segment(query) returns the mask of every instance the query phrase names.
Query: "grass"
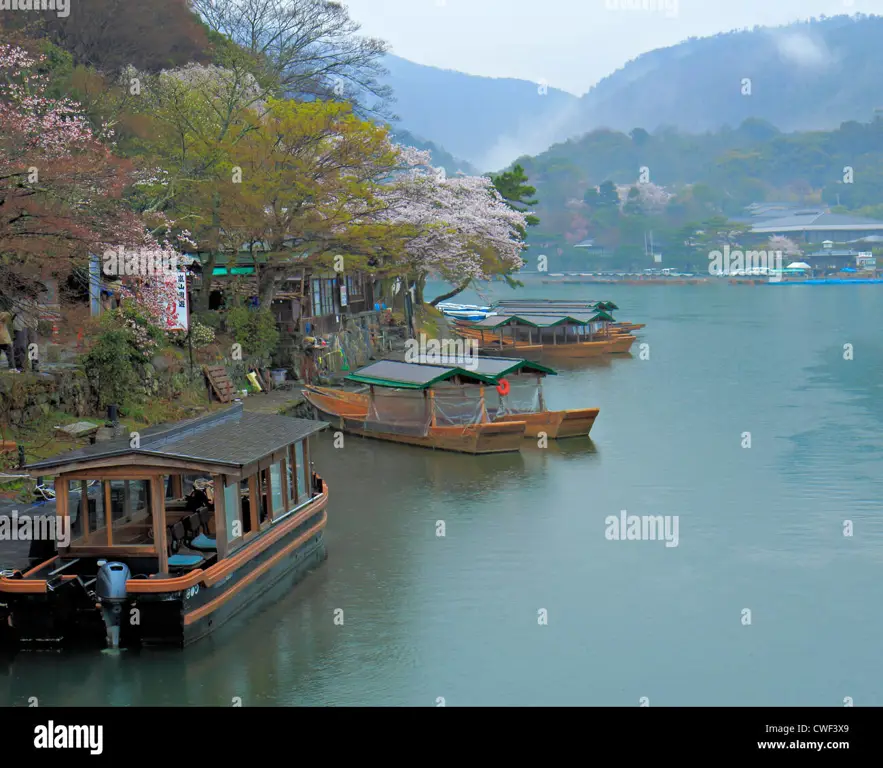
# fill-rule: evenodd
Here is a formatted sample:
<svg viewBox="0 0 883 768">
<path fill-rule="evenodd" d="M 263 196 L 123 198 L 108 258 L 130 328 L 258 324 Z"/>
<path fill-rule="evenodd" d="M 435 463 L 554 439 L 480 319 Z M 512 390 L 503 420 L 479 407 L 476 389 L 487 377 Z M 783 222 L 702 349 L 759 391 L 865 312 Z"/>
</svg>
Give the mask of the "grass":
<svg viewBox="0 0 883 768">
<path fill-rule="evenodd" d="M 5 438 L 24 446 L 27 463 L 33 463 L 89 444 L 87 439 L 72 440 L 59 435 L 56 428 L 83 421 L 87 421 L 102 426 L 105 419 L 101 417 L 78 417 L 62 411 L 51 411 L 24 430 L 13 432 L 7 430 Z M 138 407 L 121 410 L 119 419 L 131 431 L 139 431 L 158 424 L 180 420 L 193 415 L 188 409 L 203 408 L 207 411 L 227 407 L 219 403 L 208 403 L 206 390 L 194 388 L 183 392 L 174 400 L 155 398 Z M 30 479 L 8 480 L 0 479 L 0 497 L 14 498 L 23 502 L 33 499 L 35 481 Z M 19 474 L 22 470 L 16 469 L 18 462 L 18 450 L 0 456 L 0 473 Z"/>
</svg>

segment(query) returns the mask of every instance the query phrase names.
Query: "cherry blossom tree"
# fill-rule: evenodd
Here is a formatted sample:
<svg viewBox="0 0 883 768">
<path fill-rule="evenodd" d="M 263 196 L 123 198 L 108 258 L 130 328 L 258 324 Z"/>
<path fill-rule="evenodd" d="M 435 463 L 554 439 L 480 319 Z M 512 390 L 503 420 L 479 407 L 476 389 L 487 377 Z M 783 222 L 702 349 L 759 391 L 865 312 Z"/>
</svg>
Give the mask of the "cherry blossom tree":
<svg viewBox="0 0 883 768">
<path fill-rule="evenodd" d="M 129 209 L 120 196 L 133 180 L 131 165 L 113 155 L 113 133 L 104 126 L 91 127 L 80 105 L 71 99 L 47 97 L 48 77 L 36 68 L 46 60 L 15 45 L 0 45 L 0 292 L 13 296 L 51 274 L 64 279 L 74 268 L 87 266 L 90 254 L 101 254 L 109 248 L 148 248 L 168 257 L 176 250 L 167 238 L 159 243 L 147 228 L 144 220 Z M 122 289 L 141 305 L 160 327 L 168 327 L 170 292 L 163 281 L 153 279 L 149 284 L 137 277 Z M 160 228 L 168 231 L 168 222 L 162 222 Z"/>
<path fill-rule="evenodd" d="M 528 213 L 517 211 L 507 205 L 489 178 L 463 175 L 448 178 L 443 170 L 432 168 L 427 154 L 411 148 L 400 148 L 400 158 L 405 168 L 381 191 L 387 206 L 381 218 L 408 229 L 410 236 L 404 249 L 412 284 L 416 289 L 418 301 L 422 301 L 422 289 L 428 275 L 435 274 L 458 287 L 455 291 L 432 300 L 433 305 L 462 291 L 473 281 L 485 280 L 519 270 L 524 263 L 520 255 L 525 246 L 520 236 L 527 224 Z"/>
<path fill-rule="evenodd" d="M 768 242 L 768 250 L 774 252 L 781 251 L 784 255 L 790 259 L 794 259 L 802 255 L 802 252 L 798 245 L 791 239 L 781 235 L 773 235 Z"/>
</svg>

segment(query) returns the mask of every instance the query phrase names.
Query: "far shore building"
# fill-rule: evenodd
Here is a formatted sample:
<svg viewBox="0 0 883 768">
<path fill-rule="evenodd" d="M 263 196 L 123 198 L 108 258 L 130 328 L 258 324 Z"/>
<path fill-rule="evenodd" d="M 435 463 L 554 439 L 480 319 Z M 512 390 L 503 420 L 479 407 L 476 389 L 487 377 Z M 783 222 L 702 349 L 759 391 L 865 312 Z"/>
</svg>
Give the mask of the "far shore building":
<svg viewBox="0 0 883 768">
<path fill-rule="evenodd" d="M 787 237 L 803 248 L 807 245 L 820 245 L 826 241 L 841 244 L 856 242 L 871 237 L 883 237 L 883 221 L 845 214 L 833 214 L 826 206 L 802 206 L 785 203 L 757 203 L 747 208 L 747 216 L 734 219 L 741 223 L 749 225 L 752 234 L 762 236 L 766 239 L 778 235 Z"/>
</svg>

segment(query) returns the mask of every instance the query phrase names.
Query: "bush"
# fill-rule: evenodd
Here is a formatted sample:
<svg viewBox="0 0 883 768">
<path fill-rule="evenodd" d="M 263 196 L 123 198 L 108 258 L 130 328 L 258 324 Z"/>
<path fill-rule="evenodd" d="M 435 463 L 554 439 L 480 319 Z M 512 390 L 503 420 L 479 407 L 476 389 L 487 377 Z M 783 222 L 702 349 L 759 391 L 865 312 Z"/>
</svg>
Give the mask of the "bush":
<svg viewBox="0 0 883 768">
<path fill-rule="evenodd" d="M 221 329 L 223 321 L 223 318 L 220 312 L 212 310 L 195 313 L 192 316 L 192 320 L 197 322 L 216 331 Z"/>
<path fill-rule="evenodd" d="M 272 352 L 275 349 L 279 336 L 274 315 L 268 310 L 251 310 L 243 308 L 234 308 L 229 311 L 227 317 L 227 326 L 236 343 L 241 345 L 243 357 L 253 360 L 260 365 L 268 363 Z"/>
<path fill-rule="evenodd" d="M 202 324 L 196 320 L 192 319 L 190 331 L 191 343 L 194 348 L 200 348 L 205 347 L 213 343 L 215 339 L 215 332 L 212 328 Z"/>
<path fill-rule="evenodd" d="M 82 361 L 101 409 L 111 403 L 133 407 L 146 396 L 141 386 L 146 377 L 145 367 L 159 347 L 160 342 L 164 339 L 164 331 L 151 323 L 143 310 L 132 300 L 125 300 L 121 308 L 107 312 L 101 317 L 99 333 L 94 344 Z"/>
</svg>

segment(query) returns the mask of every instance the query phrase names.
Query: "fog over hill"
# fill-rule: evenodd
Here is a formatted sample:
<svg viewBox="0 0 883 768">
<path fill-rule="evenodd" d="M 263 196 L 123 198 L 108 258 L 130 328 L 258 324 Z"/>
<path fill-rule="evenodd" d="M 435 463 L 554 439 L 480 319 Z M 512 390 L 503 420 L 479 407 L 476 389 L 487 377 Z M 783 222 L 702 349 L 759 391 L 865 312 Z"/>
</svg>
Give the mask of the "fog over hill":
<svg viewBox="0 0 883 768">
<path fill-rule="evenodd" d="M 387 56 L 388 81 L 398 98 L 393 108 L 401 119 L 398 128 L 416 133 L 484 171 L 501 169 L 521 155 L 536 155 L 554 143 L 603 127 L 626 131 L 639 127 L 651 131 L 666 126 L 697 133 L 740 124 L 747 118 L 762 118 L 783 130 L 832 129 L 849 120 L 868 120 L 883 103 L 883 85 L 878 74 L 883 70 L 883 17 L 858 15 L 836 17 L 772 28 L 757 27 L 684 42 L 641 55 L 601 81 L 582 97 L 526 80 L 479 77 L 412 63 L 395 56 Z"/>
</svg>

